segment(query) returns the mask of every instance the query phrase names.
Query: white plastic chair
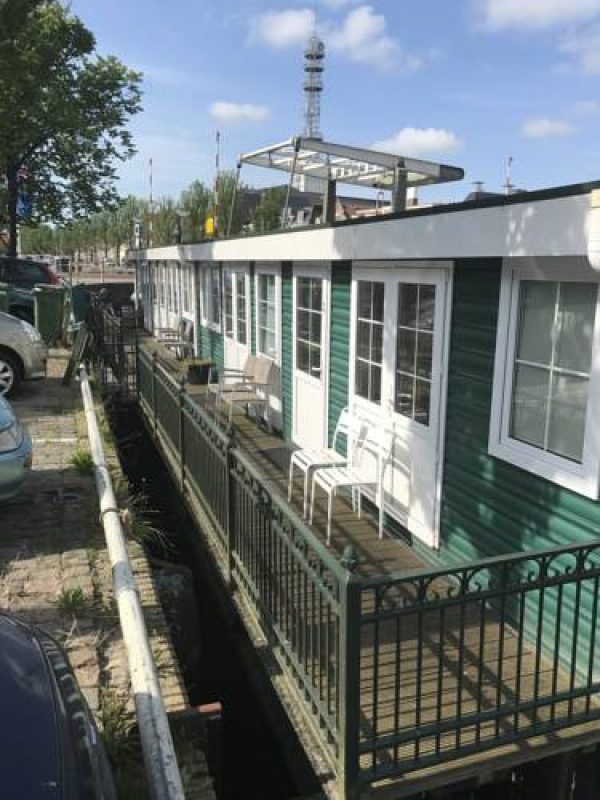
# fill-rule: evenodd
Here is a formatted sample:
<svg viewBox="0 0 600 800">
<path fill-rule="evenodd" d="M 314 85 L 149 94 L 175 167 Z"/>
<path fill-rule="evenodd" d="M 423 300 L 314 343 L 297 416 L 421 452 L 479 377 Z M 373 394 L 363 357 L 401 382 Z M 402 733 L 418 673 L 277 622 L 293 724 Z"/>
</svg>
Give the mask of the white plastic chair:
<svg viewBox="0 0 600 800">
<path fill-rule="evenodd" d="M 315 470 L 313 476 L 310 511 L 310 524 L 312 525 L 314 512 L 315 490 L 316 486 L 321 487 L 328 496 L 327 529 L 326 542 L 330 545 L 332 506 L 333 498 L 340 488 L 352 489 L 353 509 L 355 506 L 355 493 L 358 493 L 358 516 L 361 517 L 361 491 L 366 488 L 374 487 L 376 491 L 376 500 L 379 510 L 379 524 L 378 528 L 379 538 L 383 538 L 383 521 L 384 517 L 383 488 L 385 469 L 392 455 L 393 443 L 393 433 L 382 428 L 370 429 L 355 451 L 353 464 L 346 466 Z M 376 457 L 377 463 L 376 475 L 375 479 L 366 475 L 364 467 L 364 458 L 366 452 Z"/>
<path fill-rule="evenodd" d="M 331 448 L 325 448 L 312 450 L 308 449 L 302 449 L 294 451 L 290 460 L 288 486 L 288 503 L 292 497 L 294 467 L 304 473 L 304 484 L 303 517 L 307 518 L 310 471 L 320 468 L 327 468 L 346 465 L 352 460 L 351 456 L 354 449 L 359 443 L 364 426 L 363 422 L 353 415 L 346 406 L 341 412 L 336 425 Z M 336 445 L 340 436 L 347 436 L 347 455 L 343 455 L 336 450 Z"/>
</svg>

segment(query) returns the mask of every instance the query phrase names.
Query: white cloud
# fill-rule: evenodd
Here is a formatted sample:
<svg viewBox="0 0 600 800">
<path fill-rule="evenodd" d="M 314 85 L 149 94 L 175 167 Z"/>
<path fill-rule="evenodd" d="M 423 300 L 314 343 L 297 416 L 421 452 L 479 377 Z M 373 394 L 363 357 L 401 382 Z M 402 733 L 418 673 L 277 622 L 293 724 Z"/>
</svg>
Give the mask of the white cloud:
<svg viewBox="0 0 600 800">
<path fill-rule="evenodd" d="M 549 138 L 557 138 L 567 136 L 574 132 L 574 127 L 570 123 L 563 120 L 544 118 L 533 118 L 524 123 L 522 130 L 522 134 L 528 138 L 538 139 Z"/>
<path fill-rule="evenodd" d="M 491 30 L 542 30 L 551 28 L 556 26 L 586 22 L 600 14 L 600 0 L 479 0 L 476 6 L 480 19 L 484 26 Z"/>
<path fill-rule="evenodd" d="M 404 68 L 413 69 L 421 65 L 421 60 L 415 57 L 402 56 L 399 43 L 386 33 L 386 21 L 383 14 L 376 14 L 372 6 L 363 5 L 350 11 L 339 29 L 331 31 L 326 39 L 326 44 L 332 51 L 343 55 L 352 61 L 369 64 L 381 69 L 387 69 L 393 67 L 402 58 Z"/>
<path fill-rule="evenodd" d="M 211 104 L 209 111 L 212 117 L 221 122 L 258 121 L 264 120 L 269 116 L 269 112 L 267 108 L 263 106 L 246 103 L 239 103 L 224 101 L 217 101 Z"/>
<path fill-rule="evenodd" d="M 586 74 L 600 74 L 600 25 L 593 25 L 582 31 L 569 34 L 562 42 L 560 49 L 574 60 L 576 65 L 580 71 Z"/>
<path fill-rule="evenodd" d="M 390 152 L 408 156 L 419 157 L 429 154 L 445 154 L 457 152 L 462 146 L 462 141 L 452 132 L 446 129 L 430 128 L 423 129 L 408 127 L 400 130 L 388 139 L 377 141 L 372 145 L 373 149 L 385 152 Z"/>
<path fill-rule="evenodd" d="M 305 9 L 289 9 L 281 11 L 264 13 L 254 20 L 251 25 L 251 35 L 253 39 L 264 42 L 273 47 L 282 48 L 292 45 L 305 42 L 315 26 L 315 15 L 313 10 L 304 8 Z"/>
</svg>

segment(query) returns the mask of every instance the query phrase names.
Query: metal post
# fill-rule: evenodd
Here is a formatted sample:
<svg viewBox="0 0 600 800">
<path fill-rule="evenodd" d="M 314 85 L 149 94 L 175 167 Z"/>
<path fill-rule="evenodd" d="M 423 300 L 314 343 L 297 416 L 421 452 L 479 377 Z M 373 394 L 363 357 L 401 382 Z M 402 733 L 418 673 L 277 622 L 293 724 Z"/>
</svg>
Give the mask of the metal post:
<svg viewBox="0 0 600 800">
<path fill-rule="evenodd" d="M 184 416 L 185 394 L 186 379 L 181 376 L 179 387 L 179 444 L 180 466 L 180 484 L 182 493 L 185 493 L 185 457 L 184 434 Z"/>
<path fill-rule="evenodd" d="M 227 230 L 226 235 L 229 236 L 231 231 L 235 206 L 239 184 L 241 170 L 242 166 L 241 162 L 238 162 L 235 181 L 230 208 Z"/>
<path fill-rule="evenodd" d="M 358 800 L 360 794 L 359 785 L 359 740 L 360 718 L 360 647 L 361 589 L 359 580 L 349 570 L 345 582 L 341 587 L 341 598 L 339 664 L 339 713 L 338 772 L 341 790 L 341 799 L 346 800 Z M 345 552 L 342 563 L 351 569 L 356 567 L 357 560 L 350 552 Z"/>
<path fill-rule="evenodd" d="M 294 153 L 291 172 L 290 173 L 290 178 L 288 184 L 284 209 L 283 214 L 282 227 L 287 227 L 287 220 L 290 198 L 293 178 L 295 173 L 298 155 L 301 144 L 300 138 L 299 137 L 294 140 Z"/>
<path fill-rule="evenodd" d="M 104 454 L 103 447 L 86 370 L 83 366 L 80 371 L 81 386 L 100 508 L 100 515 L 104 529 L 113 576 L 114 589 L 123 637 L 125 643 L 140 735 L 150 791 L 154 800 L 184 800 L 184 794 L 170 730 L 153 656 L 149 645 L 144 617 L 130 563 L 118 508 Z"/>
<path fill-rule="evenodd" d="M 323 222 L 326 224 L 331 224 L 335 222 L 336 218 L 336 181 L 334 180 L 328 179 L 323 197 Z"/>
<path fill-rule="evenodd" d="M 407 187 L 407 176 L 406 171 L 402 165 L 398 165 L 394 171 L 394 183 L 392 201 L 392 211 L 395 213 L 401 212 L 406 209 Z"/>
<path fill-rule="evenodd" d="M 155 438 L 157 435 L 157 415 L 156 392 L 156 382 L 157 361 L 158 355 L 155 350 L 152 355 L 152 404 L 153 414 L 154 432 Z"/>
<path fill-rule="evenodd" d="M 227 581 L 231 588 L 233 584 L 234 561 L 233 557 L 235 546 L 236 504 L 234 471 L 235 465 L 235 456 L 233 452 L 235 447 L 235 437 L 233 425 L 228 428 L 228 442 L 226 450 L 227 482 L 226 486 L 227 496 Z"/>
</svg>

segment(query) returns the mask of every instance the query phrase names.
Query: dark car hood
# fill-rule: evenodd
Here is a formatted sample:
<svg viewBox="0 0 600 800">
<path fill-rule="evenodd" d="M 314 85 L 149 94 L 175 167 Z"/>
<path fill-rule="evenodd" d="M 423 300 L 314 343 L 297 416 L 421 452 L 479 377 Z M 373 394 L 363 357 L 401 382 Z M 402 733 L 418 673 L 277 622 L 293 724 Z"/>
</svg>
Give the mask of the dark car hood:
<svg viewBox="0 0 600 800">
<path fill-rule="evenodd" d="M 38 642 L 30 630 L 8 617 L 0 615 L 0 784 L 2 797 L 27 800 L 57 800 L 63 797 L 61 756 L 58 745 L 59 739 L 55 695 L 46 660 Z"/>
</svg>

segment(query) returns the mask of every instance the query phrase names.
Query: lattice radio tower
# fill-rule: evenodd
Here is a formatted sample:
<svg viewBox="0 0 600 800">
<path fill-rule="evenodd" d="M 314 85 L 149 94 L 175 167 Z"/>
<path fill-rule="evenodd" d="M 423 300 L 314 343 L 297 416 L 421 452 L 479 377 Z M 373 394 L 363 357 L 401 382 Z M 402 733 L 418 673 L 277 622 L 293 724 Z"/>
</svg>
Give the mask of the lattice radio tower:
<svg viewBox="0 0 600 800">
<path fill-rule="evenodd" d="M 322 139 L 320 127 L 320 100 L 323 89 L 323 79 L 325 46 L 323 42 L 315 32 L 311 35 L 304 52 L 304 71 L 305 75 L 304 84 L 305 107 L 304 114 L 304 136 L 309 138 Z"/>
</svg>

